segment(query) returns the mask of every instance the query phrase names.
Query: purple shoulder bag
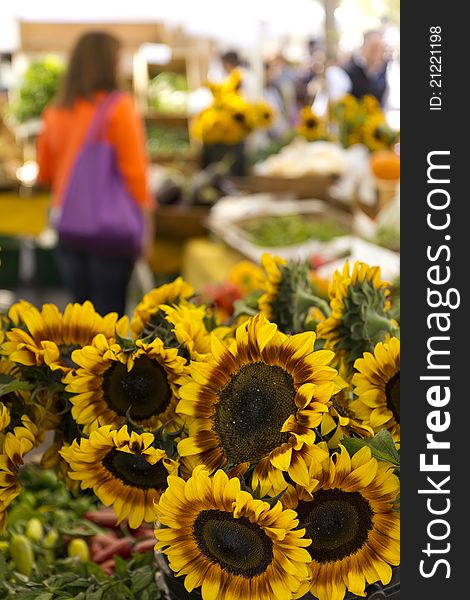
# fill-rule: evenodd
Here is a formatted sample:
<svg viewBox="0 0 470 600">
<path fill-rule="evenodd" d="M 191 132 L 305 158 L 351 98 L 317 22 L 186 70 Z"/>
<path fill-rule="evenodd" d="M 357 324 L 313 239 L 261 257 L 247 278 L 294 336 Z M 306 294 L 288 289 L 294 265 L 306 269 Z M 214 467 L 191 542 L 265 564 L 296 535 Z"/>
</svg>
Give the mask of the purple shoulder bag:
<svg viewBox="0 0 470 600">
<path fill-rule="evenodd" d="M 64 246 L 94 254 L 115 257 L 138 257 L 142 250 L 143 232 L 143 218 L 140 210 L 128 191 L 118 167 L 115 148 L 104 139 L 105 128 L 110 109 L 120 97 L 120 92 L 112 92 L 98 106 L 78 155 L 65 190 L 62 210 L 58 225 L 59 242 Z"/>
</svg>

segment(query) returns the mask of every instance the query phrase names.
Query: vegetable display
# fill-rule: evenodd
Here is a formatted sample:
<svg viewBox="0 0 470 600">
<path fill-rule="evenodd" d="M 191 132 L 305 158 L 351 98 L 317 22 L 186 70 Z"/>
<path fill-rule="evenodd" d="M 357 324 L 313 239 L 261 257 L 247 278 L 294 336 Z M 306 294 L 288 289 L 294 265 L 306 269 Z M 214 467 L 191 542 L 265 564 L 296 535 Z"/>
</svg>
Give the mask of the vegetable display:
<svg viewBox="0 0 470 600">
<path fill-rule="evenodd" d="M 190 151 L 189 137 L 187 128 L 181 127 L 174 127 L 163 124 L 152 124 L 147 124 L 147 148 L 150 154 L 167 153 L 182 153 Z"/>
<path fill-rule="evenodd" d="M 34 61 L 29 65 L 24 74 L 22 83 L 17 93 L 17 99 L 12 105 L 12 114 L 18 122 L 23 123 L 31 119 L 39 118 L 45 107 L 57 93 L 62 75 L 64 71 L 64 67 L 58 59 L 52 56 L 43 59 Z"/>
<path fill-rule="evenodd" d="M 323 242 L 330 241 L 339 236 L 347 234 L 347 230 L 331 219 L 312 220 L 297 214 L 263 217 L 257 217 L 240 223 L 242 230 L 246 233 L 249 240 L 257 245 L 267 247 L 273 247 L 286 246 L 303 243 L 312 240 L 317 240 Z"/>
<path fill-rule="evenodd" d="M 153 78 L 149 85 L 149 107 L 159 111 L 167 113 L 178 113 L 185 112 L 187 108 L 188 96 L 188 83 L 185 75 L 179 73 L 169 72 L 162 72 Z"/>
<path fill-rule="evenodd" d="M 28 490 L 21 493 L 12 506 L 11 513 L 12 523 L 7 533 L 0 535 L 0 600 L 18 596 L 24 600 L 40 598 L 50 600 L 71 598 L 132 599 L 146 598 L 150 600 L 160 598 L 154 579 L 156 568 L 153 564 L 153 548 L 155 541 L 152 527 L 142 526 L 135 530 L 130 529 L 126 523 L 116 526 L 116 515 L 113 510 L 100 506 L 92 495 L 77 496 L 69 491 L 64 483 L 58 480 L 54 472 L 30 464 L 21 473 L 21 482 Z"/>
</svg>

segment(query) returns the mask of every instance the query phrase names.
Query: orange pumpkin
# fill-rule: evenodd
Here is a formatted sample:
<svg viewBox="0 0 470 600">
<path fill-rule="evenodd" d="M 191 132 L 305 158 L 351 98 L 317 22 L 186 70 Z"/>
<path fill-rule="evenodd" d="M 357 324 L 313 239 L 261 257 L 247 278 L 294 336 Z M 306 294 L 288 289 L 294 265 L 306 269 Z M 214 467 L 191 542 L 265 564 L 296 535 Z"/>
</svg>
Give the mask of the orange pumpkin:
<svg viewBox="0 0 470 600">
<path fill-rule="evenodd" d="M 370 161 L 372 172 L 376 178 L 387 180 L 398 180 L 400 177 L 400 158 L 397 154 L 390 150 L 375 151 L 371 156 Z"/>
</svg>

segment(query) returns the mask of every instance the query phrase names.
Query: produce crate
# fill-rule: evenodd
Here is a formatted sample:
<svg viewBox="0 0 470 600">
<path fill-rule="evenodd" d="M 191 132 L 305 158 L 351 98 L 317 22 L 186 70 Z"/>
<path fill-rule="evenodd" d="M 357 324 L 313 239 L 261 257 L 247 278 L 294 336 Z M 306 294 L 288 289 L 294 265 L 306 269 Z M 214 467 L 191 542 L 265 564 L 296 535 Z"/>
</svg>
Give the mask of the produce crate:
<svg viewBox="0 0 470 600">
<path fill-rule="evenodd" d="M 157 239 L 162 237 L 183 241 L 190 238 L 207 234 L 206 220 L 209 214 L 209 210 L 205 208 L 201 207 L 169 206 L 158 206 L 155 217 L 156 231 Z"/>
<path fill-rule="evenodd" d="M 319 175 L 304 177 L 292 178 L 272 176 L 266 176 L 257 174 L 253 174 L 247 178 L 246 185 L 250 186 L 254 193 L 262 193 L 289 194 L 298 199 L 316 199 L 328 201 L 332 200 L 329 192 L 331 185 L 335 183 L 338 179 L 338 175 Z"/>
<path fill-rule="evenodd" d="M 273 203 L 271 194 L 254 194 L 239 198 L 226 198 L 219 201 L 211 211 L 208 221 L 209 229 L 231 247 L 235 249 L 251 260 L 259 262 L 265 252 L 272 253 L 287 259 L 304 259 L 315 254 L 321 254 L 330 258 L 346 254 L 350 246 L 353 227 L 352 216 L 320 200 L 279 200 Z M 297 215 L 319 223 L 326 220 L 335 223 L 344 230 L 344 235 L 340 235 L 329 241 L 322 241 L 315 239 L 289 245 L 264 247 L 253 242 L 250 237 L 244 229 L 244 224 L 252 218 L 263 219 L 283 215 Z"/>
</svg>

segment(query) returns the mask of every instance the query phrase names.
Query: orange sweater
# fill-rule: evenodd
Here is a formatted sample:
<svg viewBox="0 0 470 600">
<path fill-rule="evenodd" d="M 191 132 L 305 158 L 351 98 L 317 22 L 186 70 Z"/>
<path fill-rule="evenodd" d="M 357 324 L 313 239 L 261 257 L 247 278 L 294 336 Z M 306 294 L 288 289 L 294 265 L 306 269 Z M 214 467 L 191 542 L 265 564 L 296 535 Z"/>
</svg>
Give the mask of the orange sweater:
<svg viewBox="0 0 470 600">
<path fill-rule="evenodd" d="M 96 95 L 95 101 L 91 102 L 84 99 L 77 100 L 72 109 L 53 107 L 47 108 L 43 114 L 43 129 L 38 139 L 39 183 L 51 185 L 53 194 L 53 203 L 56 207 L 61 204 L 65 187 L 92 118 L 95 112 L 97 103 L 105 95 L 101 93 Z M 149 192 L 147 178 L 148 159 L 145 144 L 145 133 L 142 121 L 136 112 L 132 97 L 124 93 L 113 107 L 109 116 L 107 128 L 107 139 L 116 149 L 118 165 L 130 192 L 137 204 L 143 207 L 151 207 L 155 204 Z"/>
</svg>

